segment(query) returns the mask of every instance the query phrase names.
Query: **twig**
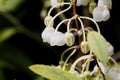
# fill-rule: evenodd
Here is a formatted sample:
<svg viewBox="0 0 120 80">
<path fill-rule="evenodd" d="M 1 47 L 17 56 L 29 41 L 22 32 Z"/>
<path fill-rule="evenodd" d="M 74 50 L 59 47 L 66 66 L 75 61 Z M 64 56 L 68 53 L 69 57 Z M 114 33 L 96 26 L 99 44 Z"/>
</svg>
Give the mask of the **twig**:
<svg viewBox="0 0 120 80">
<path fill-rule="evenodd" d="M 93 58 L 100 72 L 103 77 L 103 80 L 105 80 L 105 76 L 101 69 L 95 56 Z"/>
</svg>

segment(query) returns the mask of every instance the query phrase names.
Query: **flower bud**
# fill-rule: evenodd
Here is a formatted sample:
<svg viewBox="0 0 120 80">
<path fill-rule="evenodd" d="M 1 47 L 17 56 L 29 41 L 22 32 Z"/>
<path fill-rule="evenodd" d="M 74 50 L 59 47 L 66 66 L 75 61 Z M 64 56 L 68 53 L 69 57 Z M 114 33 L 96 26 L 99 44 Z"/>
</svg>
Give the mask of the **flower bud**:
<svg viewBox="0 0 120 80">
<path fill-rule="evenodd" d="M 89 50 L 88 43 L 86 41 L 82 41 L 84 42 L 81 42 L 80 46 L 81 50 L 81 52 L 86 54 L 86 52 L 87 54 Z"/>
<path fill-rule="evenodd" d="M 89 1 L 89 0 L 77 0 L 77 6 L 82 6 L 80 5 L 87 6 Z"/>
<path fill-rule="evenodd" d="M 46 16 L 44 20 L 44 23 L 46 26 L 53 27 L 54 24 L 54 21 L 51 22 L 52 19 L 53 17 L 52 16 Z M 49 26 L 49 23 L 50 23 L 50 26 Z M 50 22 L 51 22 L 51 23 Z"/>
<path fill-rule="evenodd" d="M 40 13 L 41 20 L 42 19 L 44 19 L 45 18 L 47 14 L 47 10 L 46 9 L 42 9 Z M 45 25 L 46 25 L 46 24 L 45 23 Z"/>
<path fill-rule="evenodd" d="M 82 30 L 78 30 L 78 33 L 77 31 L 78 36 L 82 36 L 83 32 L 82 34 Z"/>
<path fill-rule="evenodd" d="M 69 32 L 66 32 L 65 35 L 65 41 L 67 45 L 68 46 L 72 46 L 75 42 L 75 38 L 73 34 Z"/>
</svg>

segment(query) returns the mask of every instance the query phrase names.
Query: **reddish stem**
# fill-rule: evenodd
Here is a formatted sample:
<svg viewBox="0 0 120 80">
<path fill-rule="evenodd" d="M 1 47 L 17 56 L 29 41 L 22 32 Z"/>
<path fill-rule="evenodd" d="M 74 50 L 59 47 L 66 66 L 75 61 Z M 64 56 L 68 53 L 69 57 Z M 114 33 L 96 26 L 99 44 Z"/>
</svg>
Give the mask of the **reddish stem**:
<svg viewBox="0 0 120 80">
<path fill-rule="evenodd" d="M 77 14 L 76 6 L 77 0 L 75 0 L 73 3 L 73 14 L 74 16 L 77 15 Z M 79 30 L 79 26 L 78 21 L 76 18 L 75 21 L 76 29 Z M 81 40 L 79 36 L 78 39 L 78 44 L 80 44 Z"/>
<path fill-rule="evenodd" d="M 75 0 L 73 3 L 73 12 L 74 16 L 77 15 L 76 5 L 77 1 L 78 0 Z M 76 28 L 79 29 L 79 28 L 78 25 L 79 27 L 77 19 L 75 19 Z"/>
</svg>

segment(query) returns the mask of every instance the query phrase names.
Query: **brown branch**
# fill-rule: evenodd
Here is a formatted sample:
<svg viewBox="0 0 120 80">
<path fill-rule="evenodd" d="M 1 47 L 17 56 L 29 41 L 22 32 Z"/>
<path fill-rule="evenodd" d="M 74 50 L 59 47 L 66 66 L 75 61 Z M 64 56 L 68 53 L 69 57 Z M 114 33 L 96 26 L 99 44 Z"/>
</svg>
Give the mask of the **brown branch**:
<svg viewBox="0 0 120 80">
<path fill-rule="evenodd" d="M 74 16 L 77 15 L 76 5 L 77 1 L 78 0 L 74 0 L 73 5 L 73 14 Z M 75 21 L 76 29 L 79 30 L 79 26 L 78 21 L 76 18 Z M 79 36 L 78 38 L 78 44 L 82 43 L 81 42 L 81 38 Z"/>
<path fill-rule="evenodd" d="M 101 69 L 95 56 L 93 58 L 100 72 L 103 77 L 103 80 L 105 80 L 105 76 Z"/>
<path fill-rule="evenodd" d="M 73 12 L 74 16 L 77 15 L 76 4 L 77 0 L 75 0 L 73 3 Z M 76 28 L 79 29 L 79 28 L 78 25 L 79 27 L 77 19 L 75 19 Z"/>
</svg>

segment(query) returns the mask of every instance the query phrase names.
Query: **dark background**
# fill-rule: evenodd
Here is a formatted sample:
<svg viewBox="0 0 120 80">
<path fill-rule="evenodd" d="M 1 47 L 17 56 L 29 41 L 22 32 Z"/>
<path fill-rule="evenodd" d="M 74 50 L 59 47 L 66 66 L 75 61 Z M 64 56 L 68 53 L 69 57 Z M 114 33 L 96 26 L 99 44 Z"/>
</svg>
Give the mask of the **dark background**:
<svg viewBox="0 0 120 80">
<path fill-rule="evenodd" d="M 45 64 L 50 65 L 52 64 L 57 65 L 59 60 L 60 54 L 63 50 L 66 50 L 62 47 L 54 47 L 50 48 L 49 45 L 46 44 L 42 42 L 37 41 L 28 36 L 21 33 L 18 33 L 13 36 L 5 42 L 3 44 L 12 46 L 16 47 L 16 48 L 21 50 L 24 54 L 30 61 L 31 63 L 27 66 L 34 64 Z M 18 17 L 21 23 L 28 29 L 35 33 L 37 33 L 38 36 L 41 40 L 41 33 L 44 29 L 45 28 L 43 20 L 40 17 L 40 11 L 42 10 L 43 2 L 42 4 L 40 0 L 26 0 L 16 11 L 11 13 L 12 14 L 17 17 Z M 119 2 L 118 2 L 114 0 L 112 10 L 110 10 L 110 13 L 111 17 L 108 21 L 104 22 L 97 23 L 100 25 L 101 32 L 106 39 L 114 46 L 115 52 L 115 53 L 119 51 L 120 49 L 120 22 L 119 18 L 120 18 L 119 6 Z M 34 75 L 35 76 L 30 70 L 30 73 L 28 67 L 26 67 L 28 73 L 23 71 L 22 72 L 19 66 L 18 69 L 14 70 L 12 70 L 4 68 L 5 77 L 8 78 L 5 80 L 33 80 Z M 57 51 L 57 55 L 56 53 Z"/>
</svg>

